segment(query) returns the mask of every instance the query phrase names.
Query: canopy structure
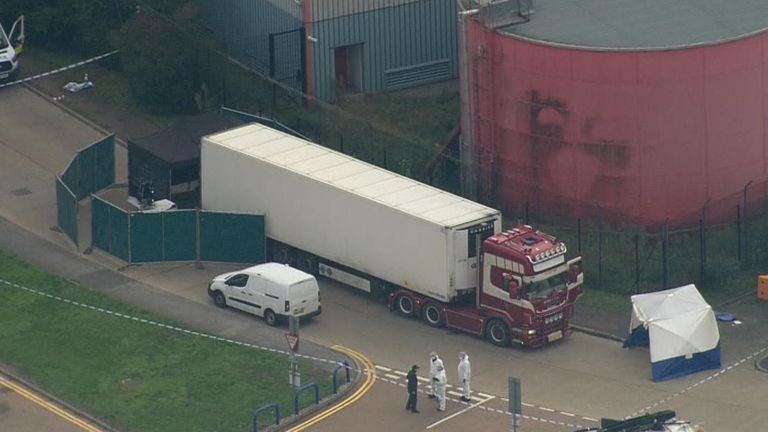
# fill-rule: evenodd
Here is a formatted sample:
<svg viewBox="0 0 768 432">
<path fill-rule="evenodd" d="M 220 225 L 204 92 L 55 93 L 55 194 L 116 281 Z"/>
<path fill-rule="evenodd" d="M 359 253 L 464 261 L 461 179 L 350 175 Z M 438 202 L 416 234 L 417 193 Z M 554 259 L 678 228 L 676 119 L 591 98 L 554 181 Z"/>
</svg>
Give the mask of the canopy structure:
<svg viewBox="0 0 768 432">
<path fill-rule="evenodd" d="M 649 346 L 653 381 L 663 381 L 687 375 L 699 371 L 721 367 L 719 333 L 714 313 L 711 307 L 703 298 L 695 286 L 691 284 L 677 288 L 651 293 L 631 296 L 632 312 L 629 337 L 625 342 L 625 346 Z"/>
</svg>

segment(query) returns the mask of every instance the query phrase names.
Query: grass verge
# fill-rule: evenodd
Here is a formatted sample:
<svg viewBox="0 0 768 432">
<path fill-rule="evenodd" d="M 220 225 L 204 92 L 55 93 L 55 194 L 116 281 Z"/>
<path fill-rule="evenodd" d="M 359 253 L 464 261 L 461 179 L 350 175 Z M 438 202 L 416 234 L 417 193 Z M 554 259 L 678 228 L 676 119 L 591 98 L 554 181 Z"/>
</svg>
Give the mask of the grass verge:
<svg viewBox="0 0 768 432">
<path fill-rule="evenodd" d="M 46 391 L 123 431 L 250 431 L 252 411 L 267 403 L 279 403 L 282 414 L 291 413 L 291 389 L 287 383 L 288 360 L 285 356 L 185 334 L 109 315 L 32 293 L 0 283 L 0 360 Z M 175 324 L 38 270 L 0 250 L 0 278 L 26 287 L 98 307 L 151 320 Z M 300 366 L 305 381 L 321 384 L 321 396 L 330 394 L 330 373 L 309 362 L 302 362 Z M 260 424 L 274 423 L 268 414 L 260 418 Z"/>
</svg>

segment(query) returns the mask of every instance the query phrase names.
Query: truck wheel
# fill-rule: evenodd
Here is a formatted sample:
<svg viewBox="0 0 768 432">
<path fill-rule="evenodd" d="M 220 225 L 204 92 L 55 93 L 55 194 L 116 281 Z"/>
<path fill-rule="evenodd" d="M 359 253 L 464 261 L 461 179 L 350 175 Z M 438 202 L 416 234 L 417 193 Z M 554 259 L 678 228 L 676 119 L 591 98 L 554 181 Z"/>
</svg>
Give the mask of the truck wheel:
<svg viewBox="0 0 768 432">
<path fill-rule="evenodd" d="M 277 317 L 275 313 L 270 309 L 267 309 L 264 313 L 264 318 L 267 325 L 271 326 L 275 326 L 277 323 Z"/>
<path fill-rule="evenodd" d="M 443 314 L 441 310 L 437 304 L 431 301 L 426 303 L 422 310 L 422 316 L 425 322 L 429 325 L 433 327 L 442 327 L 444 323 Z"/>
<path fill-rule="evenodd" d="M 397 300 L 397 306 L 398 310 L 402 315 L 407 316 L 412 316 L 415 310 L 413 298 L 407 295 L 400 295 Z"/>
<path fill-rule="evenodd" d="M 502 320 L 496 319 L 492 319 L 487 323 L 486 328 L 486 336 L 491 343 L 497 346 L 508 346 L 510 341 L 510 336 L 508 327 Z"/>
<path fill-rule="evenodd" d="M 226 299 L 222 292 L 220 291 L 215 291 L 213 297 L 215 303 L 218 307 L 222 308 L 226 307 Z"/>
</svg>

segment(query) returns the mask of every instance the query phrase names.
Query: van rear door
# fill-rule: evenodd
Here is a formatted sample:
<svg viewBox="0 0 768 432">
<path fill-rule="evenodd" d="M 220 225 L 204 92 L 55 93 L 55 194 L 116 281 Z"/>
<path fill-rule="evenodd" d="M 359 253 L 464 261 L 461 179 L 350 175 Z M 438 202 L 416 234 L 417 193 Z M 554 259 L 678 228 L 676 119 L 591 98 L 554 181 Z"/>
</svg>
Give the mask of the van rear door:
<svg viewBox="0 0 768 432">
<path fill-rule="evenodd" d="M 290 314 L 294 316 L 301 316 L 313 313 L 317 311 L 320 305 L 319 298 L 319 287 L 315 278 L 311 277 L 295 283 L 290 286 L 288 292 L 288 299 L 290 302 Z"/>
<path fill-rule="evenodd" d="M 24 21 L 24 16 L 22 15 L 15 21 L 11 28 L 10 32 L 6 35 L 11 45 L 13 46 L 16 53 L 18 55 L 22 53 L 25 36 Z"/>
</svg>

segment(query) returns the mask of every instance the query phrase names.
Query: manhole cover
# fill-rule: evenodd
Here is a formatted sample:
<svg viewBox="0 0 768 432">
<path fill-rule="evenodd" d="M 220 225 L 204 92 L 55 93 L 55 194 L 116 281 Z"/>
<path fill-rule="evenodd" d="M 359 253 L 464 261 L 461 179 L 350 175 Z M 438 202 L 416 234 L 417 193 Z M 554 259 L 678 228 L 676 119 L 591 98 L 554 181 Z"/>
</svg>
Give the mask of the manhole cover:
<svg viewBox="0 0 768 432">
<path fill-rule="evenodd" d="M 33 193 L 28 189 L 26 188 L 19 188 L 21 189 L 12 190 L 11 193 L 16 196 L 23 196 L 28 195 Z"/>
</svg>

